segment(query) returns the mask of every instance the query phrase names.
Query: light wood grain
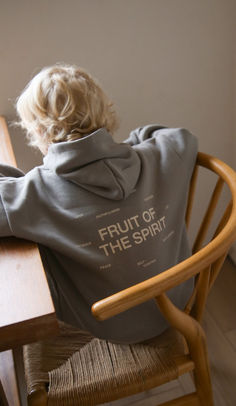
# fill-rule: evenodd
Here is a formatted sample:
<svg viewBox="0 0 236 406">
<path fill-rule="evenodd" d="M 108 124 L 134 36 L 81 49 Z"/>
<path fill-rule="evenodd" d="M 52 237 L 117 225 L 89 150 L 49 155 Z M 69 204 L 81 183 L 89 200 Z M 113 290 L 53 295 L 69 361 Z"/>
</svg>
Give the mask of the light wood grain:
<svg viewBox="0 0 236 406">
<path fill-rule="evenodd" d="M 22 242 L 14 238 L 7 238 L 0 241 L 0 304 L 1 306 L 0 321 L 1 328 L 7 326 L 54 312 L 52 301 L 48 291 L 47 282 L 38 249 L 36 245 L 26 241 Z"/>
<path fill-rule="evenodd" d="M 39 252 L 36 244 L 11 237 L 13 238 L 0 238 L 0 350 L 10 349 L 16 346 L 43 338 L 58 332 L 58 327 L 55 312 Z M 0 162 L 6 164 L 15 165 L 16 163 L 5 119 L 0 116 Z"/>
</svg>

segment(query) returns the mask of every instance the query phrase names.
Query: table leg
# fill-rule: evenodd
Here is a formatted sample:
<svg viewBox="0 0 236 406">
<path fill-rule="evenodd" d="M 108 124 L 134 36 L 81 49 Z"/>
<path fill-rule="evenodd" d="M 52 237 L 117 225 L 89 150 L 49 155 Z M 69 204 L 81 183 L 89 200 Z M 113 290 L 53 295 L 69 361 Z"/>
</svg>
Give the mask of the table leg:
<svg viewBox="0 0 236 406">
<path fill-rule="evenodd" d="M 18 387 L 17 386 L 15 368 L 12 351 L 8 350 L 0 353 L 0 378 L 1 382 L 0 393 L 1 401 L 0 405 L 6 406 L 10 405 L 11 406 L 20 406 L 21 404 L 19 397 Z"/>
<path fill-rule="evenodd" d="M 9 406 L 4 390 L 2 384 L 1 379 L 0 381 L 0 406 Z"/>
</svg>

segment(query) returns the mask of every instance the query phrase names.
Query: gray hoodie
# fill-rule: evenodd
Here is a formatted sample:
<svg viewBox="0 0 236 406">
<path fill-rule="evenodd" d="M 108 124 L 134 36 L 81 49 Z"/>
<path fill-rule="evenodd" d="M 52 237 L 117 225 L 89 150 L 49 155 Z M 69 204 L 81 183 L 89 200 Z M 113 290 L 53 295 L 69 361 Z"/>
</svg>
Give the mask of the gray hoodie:
<svg viewBox="0 0 236 406">
<path fill-rule="evenodd" d="M 100 322 L 94 319 L 91 313 L 91 304 L 118 291 L 147 279 L 165 270 L 188 257 L 190 253 L 184 220 L 189 183 L 196 158 L 197 150 L 197 139 L 185 129 L 170 129 L 152 125 L 134 130 L 123 144 L 115 143 L 104 127 L 79 140 L 54 144 L 50 146 L 42 166 L 36 167 L 25 175 L 20 171 L 5 165 L 0 165 L 0 235 L 21 237 L 38 243 L 58 317 L 68 323 L 89 331 L 95 336 L 125 343 L 139 342 L 160 334 L 167 326 L 155 303 L 151 300 L 106 321 Z M 178 307 L 183 308 L 192 290 L 192 279 L 168 292 L 169 296 Z"/>
</svg>

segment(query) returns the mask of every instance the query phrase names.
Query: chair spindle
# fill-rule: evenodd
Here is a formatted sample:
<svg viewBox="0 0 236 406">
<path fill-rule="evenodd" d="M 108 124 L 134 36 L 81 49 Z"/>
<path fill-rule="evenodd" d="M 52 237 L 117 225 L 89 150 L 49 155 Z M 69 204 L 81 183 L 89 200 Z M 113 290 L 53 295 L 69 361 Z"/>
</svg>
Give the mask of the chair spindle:
<svg viewBox="0 0 236 406">
<path fill-rule="evenodd" d="M 202 246 L 205 238 L 212 219 L 218 201 L 224 184 L 224 181 L 220 178 L 218 178 L 218 179 L 209 204 L 202 222 L 200 228 L 193 246 L 193 254 L 197 252 Z"/>
<path fill-rule="evenodd" d="M 192 176 L 190 183 L 189 192 L 188 202 L 186 211 L 186 215 L 185 219 L 187 228 L 189 227 L 191 216 L 194 199 L 195 192 L 196 188 L 197 181 L 199 169 L 198 165 L 196 165 L 194 170 Z"/>
</svg>

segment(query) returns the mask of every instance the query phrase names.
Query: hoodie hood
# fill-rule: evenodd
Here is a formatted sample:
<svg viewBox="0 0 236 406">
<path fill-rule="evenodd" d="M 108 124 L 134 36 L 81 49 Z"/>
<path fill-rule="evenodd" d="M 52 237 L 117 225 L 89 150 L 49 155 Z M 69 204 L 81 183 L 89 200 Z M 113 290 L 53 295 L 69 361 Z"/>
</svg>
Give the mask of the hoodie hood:
<svg viewBox="0 0 236 406">
<path fill-rule="evenodd" d="M 49 147 L 48 153 L 44 159 L 44 167 L 53 171 L 59 176 L 97 195 L 113 200 L 121 200 L 127 198 L 134 190 L 140 174 L 141 164 L 139 156 L 129 145 L 115 143 L 111 136 L 106 129 L 102 128 L 78 140 L 54 144 Z"/>
</svg>

